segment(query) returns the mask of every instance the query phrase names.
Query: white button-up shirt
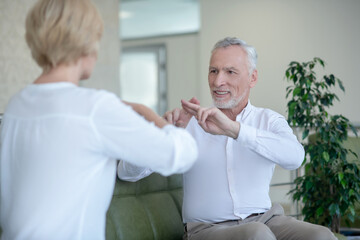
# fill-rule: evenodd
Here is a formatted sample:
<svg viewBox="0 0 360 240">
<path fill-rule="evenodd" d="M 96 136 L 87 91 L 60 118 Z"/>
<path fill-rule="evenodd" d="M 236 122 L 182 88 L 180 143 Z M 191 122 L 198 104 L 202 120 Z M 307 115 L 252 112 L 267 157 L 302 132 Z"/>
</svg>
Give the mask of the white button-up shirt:
<svg viewBox="0 0 360 240">
<path fill-rule="evenodd" d="M 146 121 L 129 107 L 122 103 L 115 95 L 108 92 L 82 88 L 70 83 L 62 82 L 33 85 L 27 87 L 13 97 L 6 109 L 1 127 L 0 154 L 0 193 L 1 197 L 0 212 L 3 239 L 105 239 L 106 212 L 110 203 L 113 191 L 116 171 L 116 159 L 120 158 L 138 166 L 149 167 L 165 175 L 180 173 L 189 169 L 197 157 L 196 143 L 189 133 L 182 129 L 169 125 L 161 129 Z"/>
<path fill-rule="evenodd" d="M 269 186 L 276 163 L 286 169 L 295 169 L 300 166 L 304 158 L 304 149 L 296 138 L 284 117 L 271 110 L 254 107 L 249 102 L 242 112 L 235 118 L 241 125 L 238 139 L 206 133 L 198 124 L 195 118 L 190 119 L 187 129 L 196 140 L 199 151 L 199 158 L 192 168 L 184 174 L 184 191 L 183 214 L 184 222 L 217 222 L 245 218 L 253 213 L 266 212 L 271 206 L 271 201 L 269 195 Z"/>
<path fill-rule="evenodd" d="M 272 110 L 254 107 L 249 101 L 247 105 L 235 120 L 240 122 L 240 131 L 237 139 L 219 135 L 213 135 L 205 132 L 199 125 L 193 116 L 186 128 L 195 139 L 198 147 L 199 155 L 198 159 L 191 169 L 183 175 L 184 186 L 183 217 L 183 222 L 218 222 L 245 218 L 253 213 L 265 212 L 271 208 L 271 200 L 269 196 L 269 188 L 276 163 L 286 169 L 293 170 L 300 166 L 304 158 L 304 149 L 295 136 L 284 117 Z M 118 176 L 122 179 L 130 181 L 136 181 L 153 173 L 150 169 L 136 167 L 123 161 L 118 165 Z"/>
</svg>

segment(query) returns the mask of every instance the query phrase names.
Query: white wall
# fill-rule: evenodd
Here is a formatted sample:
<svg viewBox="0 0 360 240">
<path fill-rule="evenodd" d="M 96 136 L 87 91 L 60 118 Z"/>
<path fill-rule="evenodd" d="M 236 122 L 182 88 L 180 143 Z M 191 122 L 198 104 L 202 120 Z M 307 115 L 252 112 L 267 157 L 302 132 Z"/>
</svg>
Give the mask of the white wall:
<svg viewBox="0 0 360 240">
<path fill-rule="evenodd" d="M 339 93 L 341 103 L 335 105 L 331 112 L 343 114 L 354 122 L 360 123 L 360 82 L 359 78 L 360 72 L 360 26 L 360 1 L 354 0 L 306 0 L 302 1 L 276 0 L 201 0 L 201 31 L 199 35 L 200 61 L 201 99 L 203 103 L 211 104 L 207 81 L 207 71 L 211 49 L 216 41 L 227 36 L 235 36 L 243 39 L 256 48 L 259 56 L 258 70 L 259 74 L 259 83 L 252 91 L 250 98 L 254 105 L 270 108 L 286 116 L 285 88 L 289 85 L 284 81 L 284 72 L 291 60 L 302 61 L 307 61 L 316 56 L 324 59 L 327 63 L 326 72 L 333 73 L 343 81 L 346 90 L 345 94 Z"/>
<path fill-rule="evenodd" d="M 27 46 L 24 38 L 25 32 L 25 21 L 26 13 L 32 4 L 33 5 L 36 1 L 34 0 L 1 0 L 0 3 L 0 77 L 0 113 L 4 112 L 5 107 L 10 97 L 26 85 L 30 83 L 41 73 L 41 69 L 35 64 L 31 57 L 30 51 Z"/>
<path fill-rule="evenodd" d="M 360 71 L 360 26 L 360 0 L 306 0 L 302 1 L 276 0 L 201 0 L 201 32 L 195 34 L 126 42 L 126 45 L 142 43 L 166 43 L 169 62 L 167 68 L 168 72 L 169 108 L 178 107 L 180 98 L 199 97 L 203 105 L 210 105 L 211 101 L 207 83 L 207 71 L 211 48 L 216 41 L 226 36 L 238 36 L 256 47 L 259 55 L 259 83 L 252 92 L 251 100 L 254 105 L 271 108 L 286 116 L 285 89 L 287 85 L 283 78 L 288 63 L 293 60 L 306 61 L 316 56 L 324 59 L 327 63 L 327 73 L 333 73 L 343 81 L 346 89 L 346 94 L 339 93 L 341 103 L 337 104 L 331 112 L 345 114 L 351 121 L 360 123 L 360 93 L 360 82 L 358 78 Z M 41 71 L 32 60 L 24 39 L 24 24 L 26 12 L 36 0 L 0 0 L 0 112 L 2 112 L 9 97 L 36 78 Z M 101 43 L 99 59 L 92 78 L 83 85 L 98 88 L 103 88 L 119 93 L 119 60 L 120 44 L 118 40 L 118 0 L 94 0 L 105 21 L 105 34 Z"/>
<path fill-rule="evenodd" d="M 199 57 L 198 34 L 188 34 L 186 35 L 180 35 L 165 37 L 136 40 L 122 41 L 122 47 L 139 46 L 161 44 L 165 44 L 167 54 L 167 64 L 166 69 L 167 73 L 168 103 L 168 108 L 172 109 L 180 106 L 180 99 L 190 99 L 191 97 L 200 95 L 199 86 L 200 81 L 198 77 L 199 71 Z"/>
<path fill-rule="evenodd" d="M 0 113 L 4 112 L 5 107 L 10 97 L 25 86 L 33 82 L 38 75 L 41 74 L 41 70 L 32 59 L 24 38 L 25 30 L 25 20 L 26 14 L 31 6 L 37 1 L 34 0 L 0 0 L 0 94 Z M 93 76 L 86 82 L 83 85 L 96 88 L 101 88 L 118 93 L 119 91 L 119 50 L 120 52 L 119 33 L 118 8 L 119 4 L 118 0 L 94 0 L 105 22 L 104 36 L 100 44 L 100 50 L 98 62 L 94 70 Z"/>
<path fill-rule="evenodd" d="M 119 4 L 120 0 L 92 0 L 97 7 L 104 21 L 104 31 L 100 46 L 98 60 L 92 75 L 89 80 L 83 81 L 82 86 L 100 89 L 105 89 L 112 92 L 116 94 L 120 94 L 119 84 L 120 86 L 119 77 L 120 51 L 119 29 Z"/>
</svg>

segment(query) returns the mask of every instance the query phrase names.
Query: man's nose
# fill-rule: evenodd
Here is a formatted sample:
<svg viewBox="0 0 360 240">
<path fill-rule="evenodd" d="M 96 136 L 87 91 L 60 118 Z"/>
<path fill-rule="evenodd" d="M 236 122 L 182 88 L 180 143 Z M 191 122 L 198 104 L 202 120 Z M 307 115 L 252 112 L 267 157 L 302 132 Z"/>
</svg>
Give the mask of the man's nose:
<svg viewBox="0 0 360 240">
<path fill-rule="evenodd" d="M 215 87 L 219 87 L 223 85 L 224 85 L 225 81 L 225 77 L 220 71 L 216 76 L 214 80 L 214 85 Z"/>
</svg>

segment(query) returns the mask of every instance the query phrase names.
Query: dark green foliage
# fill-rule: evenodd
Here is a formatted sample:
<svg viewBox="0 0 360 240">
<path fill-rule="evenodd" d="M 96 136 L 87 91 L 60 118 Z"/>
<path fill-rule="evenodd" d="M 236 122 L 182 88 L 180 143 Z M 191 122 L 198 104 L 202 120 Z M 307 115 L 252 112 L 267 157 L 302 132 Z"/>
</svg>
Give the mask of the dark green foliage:
<svg viewBox="0 0 360 240">
<path fill-rule="evenodd" d="M 318 80 L 314 69 L 318 65 L 325 67 L 324 61 L 319 58 L 315 58 L 311 61 L 302 63 L 296 62 L 291 62 L 285 73 L 285 77 L 291 84 L 286 90 L 287 92 L 286 97 L 291 100 L 288 103 L 288 121 L 291 126 L 303 129 L 302 140 L 306 139 L 310 132 L 315 132 L 304 146 L 306 153 L 304 162 L 305 172 L 304 176 L 298 177 L 295 181 L 296 187 L 290 192 L 294 200 L 303 202 L 304 206 L 302 212 L 304 216 L 304 220 L 330 227 L 333 232 L 339 232 L 340 217 L 345 216 L 352 221 L 356 218 L 355 213 L 354 204 L 360 200 L 360 172 L 358 166 L 354 163 L 347 161 L 347 155 L 352 154 L 357 155 L 350 150 L 343 147 L 343 141 L 347 139 L 348 131 L 350 129 L 356 134 L 354 127 L 350 124 L 348 119 L 341 115 L 336 115 L 332 116 L 326 111 L 339 98 L 332 92 L 332 88 L 337 86 L 343 91 L 345 91 L 341 81 L 332 74 L 324 76 Z"/>
</svg>

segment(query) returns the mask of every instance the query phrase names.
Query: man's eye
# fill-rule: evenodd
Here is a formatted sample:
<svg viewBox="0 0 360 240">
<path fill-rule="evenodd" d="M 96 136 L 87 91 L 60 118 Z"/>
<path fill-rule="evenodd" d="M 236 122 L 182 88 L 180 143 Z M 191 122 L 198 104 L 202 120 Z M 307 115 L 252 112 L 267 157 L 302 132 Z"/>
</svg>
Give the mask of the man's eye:
<svg viewBox="0 0 360 240">
<path fill-rule="evenodd" d="M 211 69 L 210 72 L 211 73 L 215 73 L 218 72 L 214 69 Z"/>
<path fill-rule="evenodd" d="M 230 74 L 234 74 L 235 72 L 231 70 L 229 70 L 228 73 Z"/>
</svg>

